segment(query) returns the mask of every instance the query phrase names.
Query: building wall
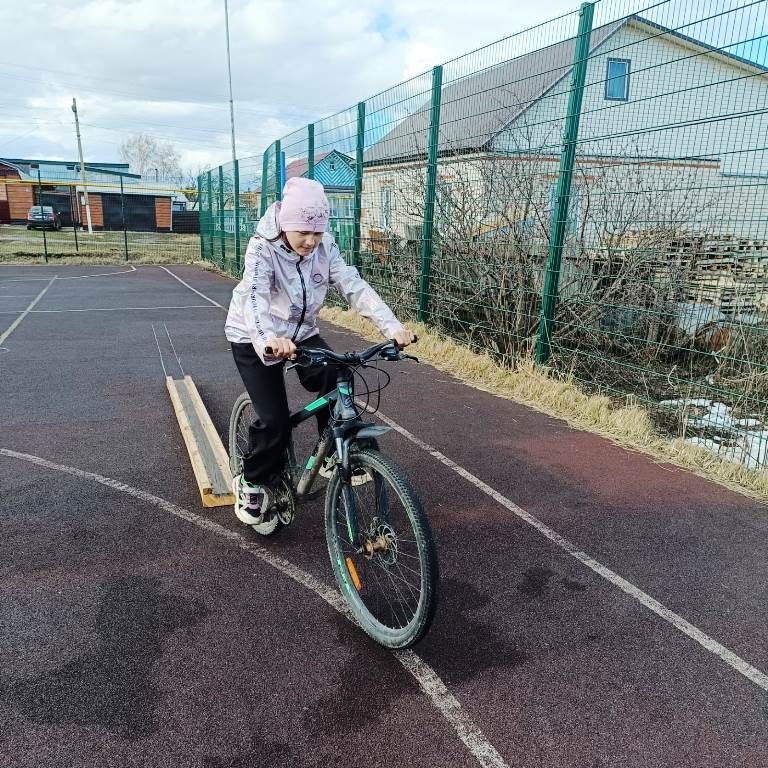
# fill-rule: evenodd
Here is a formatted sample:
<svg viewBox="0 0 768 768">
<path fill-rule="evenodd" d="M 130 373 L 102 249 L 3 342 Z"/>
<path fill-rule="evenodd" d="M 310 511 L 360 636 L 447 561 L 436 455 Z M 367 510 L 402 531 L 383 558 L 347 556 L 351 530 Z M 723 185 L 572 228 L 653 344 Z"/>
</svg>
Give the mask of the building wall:
<svg viewBox="0 0 768 768">
<path fill-rule="evenodd" d="M 768 183 L 745 177 L 731 177 L 725 185 L 719 162 L 706 161 L 639 161 L 630 163 L 620 159 L 580 157 L 574 178 L 571 197 L 569 233 L 582 235 L 588 247 L 603 248 L 608 240 L 630 233 L 657 231 L 694 233 L 764 240 L 768 239 Z M 559 155 L 469 156 L 455 160 L 439 160 L 435 218 L 436 228 L 458 239 L 491 236 L 494 231 L 512 227 L 543 239 L 547 239 L 558 176 L 559 158 Z M 419 240 L 422 222 L 425 175 L 424 164 L 412 163 L 366 170 L 364 175 L 361 228 L 362 238 L 378 239 L 386 232 L 406 240 Z"/>
<path fill-rule="evenodd" d="M 8 223 L 10 220 L 10 214 L 7 196 L 6 184 L 0 182 L 0 223 Z"/>
<path fill-rule="evenodd" d="M 91 213 L 91 223 L 93 228 L 103 228 L 104 224 L 103 219 L 103 212 L 101 195 L 90 193 L 88 197 Z M 87 228 L 87 215 L 85 206 L 81 201 L 81 221 L 84 228 Z"/>
<path fill-rule="evenodd" d="M 34 206 L 34 196 L 32 184 L 13 183 L 15 184 L 8 184 L 6 188 L 9 207 L 10 219 L 13 220 L 25 221 L 30 207 Z"/>
</svg>

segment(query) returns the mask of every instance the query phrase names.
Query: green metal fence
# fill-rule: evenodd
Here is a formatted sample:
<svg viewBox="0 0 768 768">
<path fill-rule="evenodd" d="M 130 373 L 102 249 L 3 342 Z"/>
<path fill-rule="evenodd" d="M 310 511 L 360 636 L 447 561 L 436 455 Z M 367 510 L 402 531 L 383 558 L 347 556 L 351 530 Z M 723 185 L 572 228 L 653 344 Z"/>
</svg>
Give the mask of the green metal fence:
<svg viewBox="0 0 768 768">
<path fill-rule="evenodd" d="M 286 176 L 329 174 L 328 158 L 347 158 L 351 172 L 344 182 L 352 213 L 332 223 L 347 256 L 401 316 L 420 319 L 508 364 L 529 356 L 592 389 L 651 405 L 661 427 L 750 467 L 768 462 L 768 23 L 763 2 L 660 2 L 636 11 L 621 0 L 601 0 L 446 63 L 274 142 L 261 157 L 240 162 L 260 168 L 259 211 L 279 197 Z M 207 197 L 201 176 L 202 255 L 239 276 L 242 264 L 228 244 L 227 215 L 237 216 L 233 199 L 216 195 L 216 170 Z M 256 218 L 245 214 L 244 188 L 241 183 L 240 210 L 241 254 Z"/>
</svg>

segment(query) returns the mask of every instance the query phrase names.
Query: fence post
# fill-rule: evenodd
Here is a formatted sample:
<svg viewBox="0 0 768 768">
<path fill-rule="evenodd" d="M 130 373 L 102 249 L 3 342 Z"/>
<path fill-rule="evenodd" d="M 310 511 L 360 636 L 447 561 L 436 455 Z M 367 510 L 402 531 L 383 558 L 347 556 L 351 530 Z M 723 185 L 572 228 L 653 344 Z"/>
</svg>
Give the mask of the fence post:
<svg viewBox="0 0 768 768">
<path fill-rule="evenodd" d="M 218 193 L 219 205 L 219 217 L 221 244 L 221 268 L 224 269 L 226 260 L 225 229 L 224 192 L 224 184 L 223 167 L 221 164 L 218 169 L 219 187 Z"/>
<path fill-rule="evenodd" d="M 263 154 L 261 188 L 260 201 L 260 217 L 266 213 L 267 205 L 267 192 L 268 170 L 268 159 L 269 147 Z"/>
<path fill-rule="evenodd" d="M 207 191 L 209 215 L 209 237 L 210 259 L 213 264 L 215 260 L 214 253 L 214 230 L 213 207 L 212 180 L 212 171 L 207 171 Z"/>
<path fill-rule="evenodd" d="M 235 222 L 235 258 L 236 276 L 240 277 L 241 261 L 240 249 L 241 245 L 240 240 L 240 205 L 239 160 L 234 159 L 234 200 Z"/>
<path fill-rule="evenodd" d="M 314 149 L 315 151 L 314 142 L 314 124 L 308 124 L 308 164 L 307 177 L 310 179 L 314 179 Z"/>
<path fill-rule="evenodd" d="M 365 102 L 359 102 L 357 109 L 356 158 L 356 168 L 354 194 L 354 208 L 353 231 L 352 265 L 360 270 L 361 264 L 360 254 L 361 246 L 361 219 L 362 197 L 363 163 L 365 140 Z"/>
<path fill-rule="evenodd" d="M 203 213 L 202 176 L 200 173 L 196 180 L 198 215 L 199 238 L 200 246 L 200 259 L 205 260 L 204 236 Z"/>
<path fill-rule="evenodd" d="M 37 172 L 38 182 L 38 204 L 40 208 L 40 213 L 42 219 L 43 216 L 42 197 L 41 177 L 39 167 Z M 47 240 L 45 226 L 43 223 L 42 231 L 43 235 L 44 249 L 44 259 L 45 263 L 48 263 L 48 257 Z"/>
<path fill-rule="evenodd" d="M 424 199 L 424 216 L 422 229 L 421 258 L 417 316 L 418 322 L 429 322 L 430 286 L 431 264 L 433 251 L 434 212 L 437 172 L 437 162 L 439 138 L 442 82 L 442 65 L 433 68 L 428 147 L 428 153 Z"/>
<path fill-rule="evenodd" d="M 546 363 L 550 356 L 555 314 L 557 304 L 560 269 L 564 238 L 567 225 L 571 188 L 583 93 L 592 27 L 594 4 L 586 2 L 581 5 L 578 32 L 564 133 L 555 203 L 552 217 L 549 248 L 536 350 L 536 361 L 541 364 Z"/>
<path fill-rule="evenodd" d="M 79 253 L 79 246 L 77 232 L 77 222 L 74 215 L 74 209 L 72 203 L 72 191 L 74 188 L 74 197 L 77 204 L 78 212 L 78 220 L 80 211 L 79 202 L 79 197 L 78 199 L 76 184 L 74 187 L 70 186 L 70 211 L 72 215 L 73 232 L 75 244 L 76 252 Z"/>
<path fill-rule="evenodd" d="M 121 200 L 121 215 L 124 238 L 124 248 L 125 260 L 128 261 L 128 249 L 127 234 L 125 214 L 124 195 L 124 188 L 123 177 L 121 174 L 120 178 Z"/>
<path fill-rule="evenodd" d="M 277 201 L 282 199 L 282 182 L 281 178 L 282 174 L 281 155 L 281 142 L 278 138 L 274 143 L 275 149 L 275 200 Z"/>
</svg>

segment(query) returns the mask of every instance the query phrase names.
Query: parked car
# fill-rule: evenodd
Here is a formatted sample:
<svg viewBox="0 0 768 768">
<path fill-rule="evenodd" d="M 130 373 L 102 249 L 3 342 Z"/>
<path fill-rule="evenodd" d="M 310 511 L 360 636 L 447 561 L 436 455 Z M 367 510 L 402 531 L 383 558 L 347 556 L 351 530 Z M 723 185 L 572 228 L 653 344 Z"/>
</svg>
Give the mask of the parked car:
<svg viewBox="0 0 768 768">
<path fill-rule="evenodd" d="M 59 230 L 62 228 L 62 222 L 60 214 L 54 210 L 52 206 L 34 206 L 29 209 L 27 216 L 27 229 L 38 229 L 36 228 Z"/>
</svg>

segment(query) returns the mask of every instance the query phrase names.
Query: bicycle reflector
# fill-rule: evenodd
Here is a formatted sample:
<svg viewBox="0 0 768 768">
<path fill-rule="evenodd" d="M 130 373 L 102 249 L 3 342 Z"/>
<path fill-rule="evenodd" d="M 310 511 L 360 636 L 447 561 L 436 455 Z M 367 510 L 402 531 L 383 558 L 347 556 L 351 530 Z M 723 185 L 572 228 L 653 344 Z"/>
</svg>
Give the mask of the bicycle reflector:
<svg viewBox="0 0 768 768">
<path fill-rule="evenodd" d="M 361 590 L 361 583 L 353 561 L 351 557 L 346 557 L 346 563 L 348 571 L 352 579 L 354 586 L 359 593 Z"/>
</svg>

